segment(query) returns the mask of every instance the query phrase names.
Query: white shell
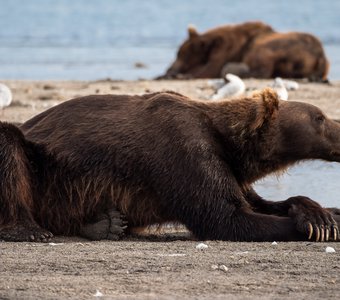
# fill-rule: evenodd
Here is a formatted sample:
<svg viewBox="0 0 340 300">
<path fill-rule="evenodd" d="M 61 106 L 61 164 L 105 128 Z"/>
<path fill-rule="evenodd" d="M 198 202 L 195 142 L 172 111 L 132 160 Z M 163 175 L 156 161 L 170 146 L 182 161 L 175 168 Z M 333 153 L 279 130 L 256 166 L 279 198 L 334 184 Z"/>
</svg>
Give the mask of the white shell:
<svg viewBox="0 0 340 300">
<path fill-rule="evenodd" d="M 225 272 L 227 272 L 229 270 L 228 267 L 225 266 L 225 265 L 221 265 L 220 264 L 219 269 Z"/>
<path fill-rule="evenodd" d="M 325 252 L 328 253 L 335 253 L 336 252 L 334 248 L 329 246 L 327 248 L 326 246 Z"/>
<path fill-rule="evenodd" d="M 203 249 L 207 249 L 208 247 L 209 246 L 203 243 L 200 243 L 196 245 L 196 249 L 203 250 Z"/>
<path fill-rule="evenodd" d="M 64 245 L 64 243 L 56 243 L 50 242 L 49 245 L 52 246 Z"/>
<path fill-rule="evenodd" d="M 96 293 L 92 296 L 97 297 L 101 297 L 104 295 L 98 290 L 96 290 Z"/>
<path fill-rule="evenodd" d="M 211 268 L 213 270 L 220 270 L 226 272 L 229 270 L 227 266 L 226 268 L 226 266 L 222 264 L 223 265 L 212 265 Z"/>
</svg>

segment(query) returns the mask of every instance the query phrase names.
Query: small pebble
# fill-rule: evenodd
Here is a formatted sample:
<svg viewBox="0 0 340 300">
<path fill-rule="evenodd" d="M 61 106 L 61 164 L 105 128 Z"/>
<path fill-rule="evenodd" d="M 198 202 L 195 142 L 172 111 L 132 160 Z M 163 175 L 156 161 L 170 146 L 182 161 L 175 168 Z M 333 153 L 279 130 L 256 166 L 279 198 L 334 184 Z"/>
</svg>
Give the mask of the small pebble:
<svg viewBox="0 0 340 300">
<path fill-rule="evenodd" d="M 228 266 L 227 268 L 225 265 L 221 265 L 220 264 L 219 269 L 225 272 L 229 271 L 228 270 Z"/>
<path fill-rule="evenodd" d="M 44 90 L 51 90 L 57 88 L 55 86 L 47 84 L 46 83 L 43 87 Z"/>
<path fill-rule="evenodd" d="M 199 243 L 196 247 L 196 249 L 200 249 L 201 250 L 209 248 L 207 247 L 209 246 L 203 243 Z"/>
<path fill-rule="evenodd" d="M 250 252 L 248 251 L 242 251 L 241 252 L 237 252 L 234 254 L 240 255 L 247 254 Z"/>
<path fill-rule="evenodd" d="M 212 265 L 211 268 L 213 270 L 220 270 L 226 272 L 229 270 L 227 266 L 226 268 L 226 266 L 222 264 L 223 265 Z"/>
<path fill-rule="evenodd" d="M 137 68 L 147 68 L 147 65 L 141 62 L 135 62 L 134 67 Z"/>
<path fill-rule="evenodd" d="M 275 241 L 271 243 L 273 244 L 271 245 L 277 245 L 279 244 Z"/>
<path fill-rule="evenodd" d="M 334 248 L 332 247 L 328 247 L 330 246 L 326 247 L 325 252 L 328 253 L 335 253 L 336 252 Z"/>
<path fill-rule="evenodd" d="M 173 253 L 169 254 L 158 254 L 159 256 L 168 257 L 177 257 L 186 256 L 186 254 L 178 253 Z"/>
</svg>

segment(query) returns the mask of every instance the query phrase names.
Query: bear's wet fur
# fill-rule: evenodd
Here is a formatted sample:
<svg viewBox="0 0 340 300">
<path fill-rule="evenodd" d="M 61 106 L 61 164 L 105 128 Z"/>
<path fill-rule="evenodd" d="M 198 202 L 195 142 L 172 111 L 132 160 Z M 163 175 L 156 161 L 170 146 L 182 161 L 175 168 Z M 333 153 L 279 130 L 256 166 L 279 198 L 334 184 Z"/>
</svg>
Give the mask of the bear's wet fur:
<svg viewBox="0 0 340 300">
<path fill-rule="evenodd" d="M 278 77 L 295 78 L 307 78 L 312 81 L 326 81 L 329 68 L 329 64 L 320 40 L 311 34 L 298 32 L 280 33 L 276 32 L 267 24 L 260 22 L 247 22 L 242 24 L 219 26 L 199 35 L 195 28 L 189 27 L 188 31 L 189 36 L 179 48 L 176 59 L 164 75 L 158 78 L 218 78 L 223 75 L 222 68 L 230 63 L 238 63 L 242 66 L 246 65 L 249 70 L 246 74 L 243 72 L 234 74 L 241 77 L 270 78 Z"/>
<path fill-rule="evenodd" d="M 19 129 L 11 124 L 1 123 L 0 132 L 1 157 L 0 168 L 1 183 L 0 190 L 0 239 L 16 241 L 46 241 L 54 234 L 71 235 L 81 235 L 94 239 L 116 239 L 121 237 L 127 223 L 128 229 L 171 222 L 184 224 L 197 238 L 239 241 L 307 240 L 308 236 L 320 240 L 337 239 L 339 216 L 323 208 L 311 199 L 301 196 L 278 202 L 266 201 L 256 194 L 251 185 L 257 180 L 272 172 L 281 172 L 297 161 L 314 158 L 340 162 L 340 124 L 330 120 L 317 108 L 306 103 L 279 101 L 274 90 L 267 89 L 250 97 L 228 101 L 205 103 L 193 100 L 173 92 L 156 93 L 139 96 L 115 95 L 99 95 L 83 97 L 67 101 L 40 114 L 25 123 Z"/>
</svg>

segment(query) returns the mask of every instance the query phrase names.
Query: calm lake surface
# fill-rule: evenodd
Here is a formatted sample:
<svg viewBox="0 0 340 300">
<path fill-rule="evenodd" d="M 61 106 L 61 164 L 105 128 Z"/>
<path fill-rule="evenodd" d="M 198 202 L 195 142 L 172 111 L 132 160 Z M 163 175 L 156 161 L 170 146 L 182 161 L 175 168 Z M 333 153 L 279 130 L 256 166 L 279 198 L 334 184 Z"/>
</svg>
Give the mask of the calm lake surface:
<svg viewBox="0 0 340 300">
<path fill-rule="evenodd" d="M 98 0 L 94 1 L 82 0 L 28 0 L 0 0 L 0 79 L 34 79 L 93 80 L 107 78 L 131 80 L 141 78 L 150 79 L 163 73 L 175 56 L 177 47 L 186 37 L 188 24 L 195 24 L 199 31 L 204 31 L 217 25 L 255 20 L 261 20 L 270 24 L 279 31 L 306 31 L 314 34 L 322 40 L 331 63 L 330 78 L 340 80 L 340 1 L 330 0 L 301 0 L 297 1 L 249 0 L 238 1 L 216 0 L 212 1 L 202 0 L 185 1 L 181 0 L 166 1 L 162 0 L 132 1 Z M 306 195 L 327 206 L 340 206 L 340 190 L 338 186 L 340 175 L 340 165 L 334 163 L 308 162 L 296 166 L 278 180 L 274 176 L 256 184 L 257 191 L 267 199 L 280 200 L 295 195 Z M 136 62 L 141 62 L 148 67 L 139 69 L 134 66 Z"/>
<path fill-rule="evenodd" d="M 162 0 L 133 1 L 101 0 L 92 1 L 84 0 L 28 0 L 0 0 L 0 79 L 67 79 L 90 80 L 109 77 L 116 79 L 152 78 L 164 72 L 175 56 L 177 47 L 187 37 L 187 24 L 195 24 L 199 31 L 204 31 L 217 25 L 255 20 L 261 20 L 270 24 L 279 31 L 304 31 L 313 33 L 322 40 L 331 63 L 330 78 L 340 80 L 340 1 L 332 0 L 287 0 L 283 1 L 263 0 L 247 0 L 239 1 L 217 0 L 212 1 L 202 0 L 193 0 L 189 1 L 177 0 L 168 1 Z M 143 62 L 148 68 L 137 69 L 133 66 L 137 62 Z"/>
<path fill-rule="evenodd" d="M 254 189 L 264 198 L 270 200 L 284 200 L 292 196 L 302 195 L 307 196 L 326 207 L 340 207 L 340 187 L 339 183 L 340 175 L 340 164 L 320 161 L 306 161 L 290 168 L 287 173 L 279 177 L 273 176 L 266 177 L 264 180 L 257 182 Z"/>
</svg>

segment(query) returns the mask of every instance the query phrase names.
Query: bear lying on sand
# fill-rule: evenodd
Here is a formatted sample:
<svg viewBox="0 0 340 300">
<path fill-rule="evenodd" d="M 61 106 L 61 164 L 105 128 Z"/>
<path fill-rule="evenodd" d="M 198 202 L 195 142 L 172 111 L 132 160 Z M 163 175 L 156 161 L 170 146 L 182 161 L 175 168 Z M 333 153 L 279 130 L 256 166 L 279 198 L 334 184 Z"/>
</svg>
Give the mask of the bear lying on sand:
<svg viewBox="0 0 340 300">
<path fill-rule="evenodd" d="M 173 92 L 148 94 L 143 96 L 109 95 L 82 97 L 65 102 L 36 116 L 18 128 L 10 124 L 0 122 L 0 240 L 15 241 L 47 241 L 53 234 L 72 235 L 81 235 L 95 239 L 118 239 L 131 228 L 171 222 L 183 223 L 198 239 L 212 239 L 238 241 L 277 241 L 306 240 L 311 237 L 317 241 L 337 240 L 340 217 L 337 210 L 326 210 L 310 199 L 302 196 L 292 197 L 285 201 L 273 202 L 262 199 L 251 187 L 252 183 L 270 173 L 281 171 L 298 161 L 305 159 L 321 159 L 340 162 L 340 125 L 327 118 L 317 107 L 304 103 L 279 101 L 276 93 L 269 88 L 249 98 L 209 103 L 198 102 Z M 93 228 L 106 223 L 101 233 L 93 233 Z"/>
<path fill-rule="evenodd" d="M 161 78 L 217 78 L 223 76 L 222 71 L 225 66 L 225 73 L 231 73 L 228 69 L 228 62 L 233 64 L 233 71 L 235 63 L 240 63 L 242 73 L 232 72 L 240 77 L 269 78 L 279 77 L 292 78 L 307 78 L 313 81 L 326 81 L 329 65 L 321 43 L 316 37 L 310 34 L 293 32 L 287 33 L 277 33 L 270 26 L 260 22 L 248 22 L 242 24 L 221 26 L 200 34 L 193 28 L 189 26 L 189 37 L 180 47 L 175 61 Z M 244 65 L 249 71 L 244 73 Z"/>
</svg>

